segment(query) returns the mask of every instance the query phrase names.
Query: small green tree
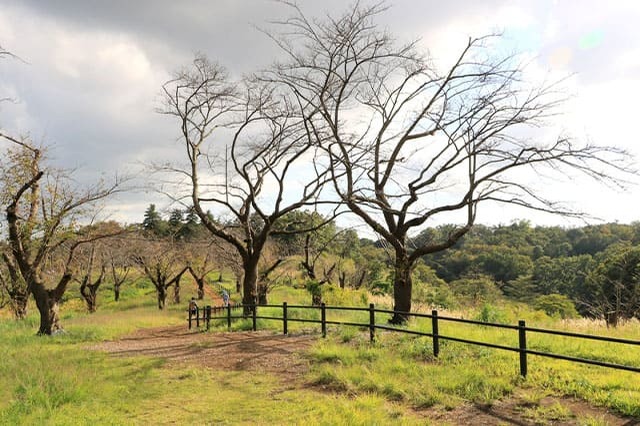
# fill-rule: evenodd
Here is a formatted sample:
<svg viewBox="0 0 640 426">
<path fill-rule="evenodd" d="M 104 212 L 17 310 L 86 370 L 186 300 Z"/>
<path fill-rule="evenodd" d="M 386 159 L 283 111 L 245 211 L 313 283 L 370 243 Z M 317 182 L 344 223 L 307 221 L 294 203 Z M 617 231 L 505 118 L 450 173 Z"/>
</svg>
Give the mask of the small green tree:
<svg viewBox="0 0 640 426">
<path fill-rule="evenodd" d="M 567 297 L 567 296 L 559 294 L 550 294 L 548 295 L 542 295 L 536 298 L 534 305 L 535 309 L 543 311 L 550 316 L 558 316 L 564 319 L 577 318 L 579 315 L 572 300 Z"/>
</svg>

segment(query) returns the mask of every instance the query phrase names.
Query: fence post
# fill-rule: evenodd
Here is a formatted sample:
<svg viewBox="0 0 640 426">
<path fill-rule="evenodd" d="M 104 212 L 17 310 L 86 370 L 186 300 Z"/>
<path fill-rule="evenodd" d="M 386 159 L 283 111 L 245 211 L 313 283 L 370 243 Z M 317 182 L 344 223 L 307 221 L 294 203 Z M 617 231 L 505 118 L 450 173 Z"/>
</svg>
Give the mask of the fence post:
<svg viewBox="0 0 640 426">
<path fill-rule="evenodd" d="M 188 312 L 188 329 L 191 330 L 192 326 L 192 311 L 189 307 Z"/>
<path fill-rule="evenodd" d="M 199 307 L 196 307 L 195 311 L 196 317 L 196 327 L 200 328 L 200 311 Z"/>
<path fill-rule="evenodd" d="M 288 327 L 287 308 L 287 302 L 283 302 L 283 334 L 286 335 L 288 334 Z"/>
<path fill-rule="evenodd" d="M 325 303 L 321 303 L 321 323 L 322 337 L 325 338 L 327 333 L 326 326 L 326 307 Z"/>
<path fill-rule="evenodd" d="M 227 306 L 227 322 L 228 330 L 232 329 L 231 328 L 231 306 L 229 303 Z"/>
<path fill-rule="evenodd" d="M 518 324 L 519 332 L 519 338 L 520 360 L 520 375 L 526 378 L 527 374 L 527 354 L 526 349 L 527 351 L 526 338 L 526 326 L 524 320 L 520 320 Z"/>
<path fill-rule="evenodd" d="M 438 314 L 437 310 L 432 310 L 432 323 L 433 351 L 434 357 L 438 358 L 439 352 L 439 341 L 438 318 Z"/>
<path fill-rule="evenodd" d="M 257 304 L 254 303 L 252 306 L 252 325 L 253 331 L 257 331 Z"/>
<path fill-rule="evenodd" d="M 375 338 L 375 308 L 373 303 L 370 303 L 369 308 L 369 326 L 370 338 L 370 342 L 374 342 Z"/>
<path fill-rule="evenodd" d="M 210 329 L 211 311 L 212 313 L 211 307 L 212 306 L 208 305 L 207 304 L 205 314 L 206 312 L 206 329 L 207 331 Z"/>
</svg>

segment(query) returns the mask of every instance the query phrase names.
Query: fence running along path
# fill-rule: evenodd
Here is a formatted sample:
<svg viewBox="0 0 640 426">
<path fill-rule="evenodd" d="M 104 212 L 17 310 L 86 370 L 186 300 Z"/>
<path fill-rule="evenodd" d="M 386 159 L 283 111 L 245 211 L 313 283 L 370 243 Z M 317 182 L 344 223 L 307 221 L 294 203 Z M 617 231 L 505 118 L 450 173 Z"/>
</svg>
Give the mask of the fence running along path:
<svg viewBox="0 0 640 426">
<path fill-rule="evenodd" d="M 634 340 L 576 333 L 532 327 L 527 327 L 524 320 L 520 320 L 517 325 L 499 324 L 459 318 L 440 316 L 436 309 L 429 314 L 396 311 L 385 309 L 376 309 L 373 303 L 366 307 L 327 306 L 323 303 L 319 306 L 297 305 L 289 305 L 285 302 L 281 305 L 234 305 L 197 308 L 195 312 L 189 311 L 188 323 L 191 330 L 193 322 L 199 328 L 201 323 L 209 330 L 211 320 L 226 320 L 229 330 L 233 319 L 248 319 L 246 315 L 232 315 L 232 311 L 242 311 L 246 308 L 251 311 L 252 329 L 256 332 L 258 319 L 282 321 L 283 334 L 288 335 L 288 322 L 320 323 L 322 338 L 327 336 L 327 325 L 336 325 L 368 328 L 371 342 L 375 341 L 376 330 L 431 337 L 434 357 L 438 357 L 440 350 L 440 341 L 445 340 L 519 353 L 520 374 L 526 378 L 528 370 L 527 355 L 545 357 L 627 371 L 640 373 L 640 367 L 620 364 L 531 349 L 527 348 L 527 336 L 532 333 L 569 337 L 579 339 L 593 340 L 631 346 L 640 350 L 640 341 Z M 439 333 L 439 324 L 443 322 L 454 322 L 516 331 L 518 336 L 518 347 L 466 339 L 461 337 L 443 335 Z M 425 332 L 376 323 L 376 313 L 389 314 L 400 314 L 410 317 L 431 319 L 431 332 Z M 369 319 L 368 323 L 363 323 L 327 320 L 327 311 L 369 312 Z M 294 318 L 289 315 L 289 309 L 320 310 L 320 319 Z M 258 308 L 281 308 L 282 316 L 261 316 L 257 314 Z M 212 316 L 212 313 L 221 315 Z"/>
</svg>

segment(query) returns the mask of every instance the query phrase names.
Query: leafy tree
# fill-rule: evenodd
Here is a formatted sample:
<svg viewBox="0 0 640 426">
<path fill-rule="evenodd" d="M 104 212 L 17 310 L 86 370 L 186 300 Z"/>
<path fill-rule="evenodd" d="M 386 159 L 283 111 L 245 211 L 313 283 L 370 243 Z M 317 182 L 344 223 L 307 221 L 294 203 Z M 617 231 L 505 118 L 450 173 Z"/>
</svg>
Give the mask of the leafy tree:
<svg viewBox="0 0 640 426">
<path fill-rule="evenodd" d="M 598 264 L 587 276 L 584 289 L 581 293 L 579 303 L 584 310 L 596 317 L 605 319 L 608 325 L 617 326 L 620 321 L 640 316 L 640 246 L 631 246 L 623 244 L 610 247 L 597 258 Z"/>
<path fill-rule="evenodd" d="M 159 236 L 166 235 L 168 230 L 167 224 L 162 218 L 159 212 L 157 212 L 155 204 L 150 204 L 148 208 L 144 211 L 144 218 L 142 224 L 142 228 L 146 231 L 155 235 Z"/>
<path fill-rule="evenodd" d="M 532 278 L 535 286 L 535 292 L 544 295 L 559 293 L 575 298 L 584 284 L 587 271 L 591 269 L 593 265 L 593 258 L 589 255 L 581 255 L 577 256 L 552 258 L 544 256 L 536 260 L 534 265 Z"/>
<path fill-rule="evenodd" d="M 501 294 L 494 282 L 490 277 L 483 275 L 476 276 L 470 276 L 456 280 L 450 283 L 450 287 L 454 294 L 467 302 L 475 305 L 486 302 L 494 302 Z"/>
</svg>

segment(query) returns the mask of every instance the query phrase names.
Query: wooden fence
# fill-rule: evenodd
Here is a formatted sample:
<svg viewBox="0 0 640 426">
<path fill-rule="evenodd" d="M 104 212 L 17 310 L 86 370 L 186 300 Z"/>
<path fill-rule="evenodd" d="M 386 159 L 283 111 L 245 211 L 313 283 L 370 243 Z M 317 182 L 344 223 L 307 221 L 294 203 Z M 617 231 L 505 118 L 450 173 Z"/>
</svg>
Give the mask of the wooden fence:
<svg viewBox="0 0 640 426">
<path fill-rule="evenodd" d="M 384 309 L 376 309 L 373 303 L 366 307 L 327 306 L 323 303 L 319 306 L 289 305 L 285 302 L 281 305 L 231 305 L 224 307 L 214 307 L 208 306 L 193 313 L 189 311 L 189 330 L 194 322 L 198 328 L 201 322 L 209 329 L 211 320 L 226 320 L 227 326 L 231 330 L 232 319 L 246 319 L 248 316 L 233 314 L 231 312 L 246 309 L 251 311 L 252 329 L 256 332 L 258 319 L 282 321 L 283 334 L 288 334 L 288 322 L 300 322 L 320 324 L 322 337 L 326 337 L 328 325 L 352 326 L 368 329 L 370 341 L 374 342 L 377 330 L 431 337 L 434 357 L 438 357 L 440 350 L 440 340 L 446 340 L 518 353 L 519 357 L 520 374 L 525 378 L 528 371 L 527 355 L 532 355 L 557 359 L 640 373 L 640 366 L 624 365 L 602 361 L 531 349 L 527 347 L 527 336 L 532 333 L 561 336 L 577 339 L 595 340 L 633 347 L 640 351 L 640 341 L 634 340 L 576 333 L 531 327 L 527 327 L 524 320 L 519 320 L 518 325 L 498 324 L 444 316 L 440 316 L 436 310 L 429 314 L 396 311 Z M 466 339 L 462 337 L 449 336 L 439 333 L 439 325 L 443 322 L 452 322 L 511 330 L 518 335 L 518 347 Z M 426 332 L 376 323 L 376 314 L 396 314 L 396 313 L 415 318 L 426 318 L 431 320 L 431 332 Z M 369 322 L 363 323 L 327 320 L 327 311 L 368 312 Z M 292 318 L 289 314 L 289 309 L 320 310 L 320 319 Z M 281 316 L 261 316 L 257 314 L 258 308 L 281 308 Z"/>
</svg>

